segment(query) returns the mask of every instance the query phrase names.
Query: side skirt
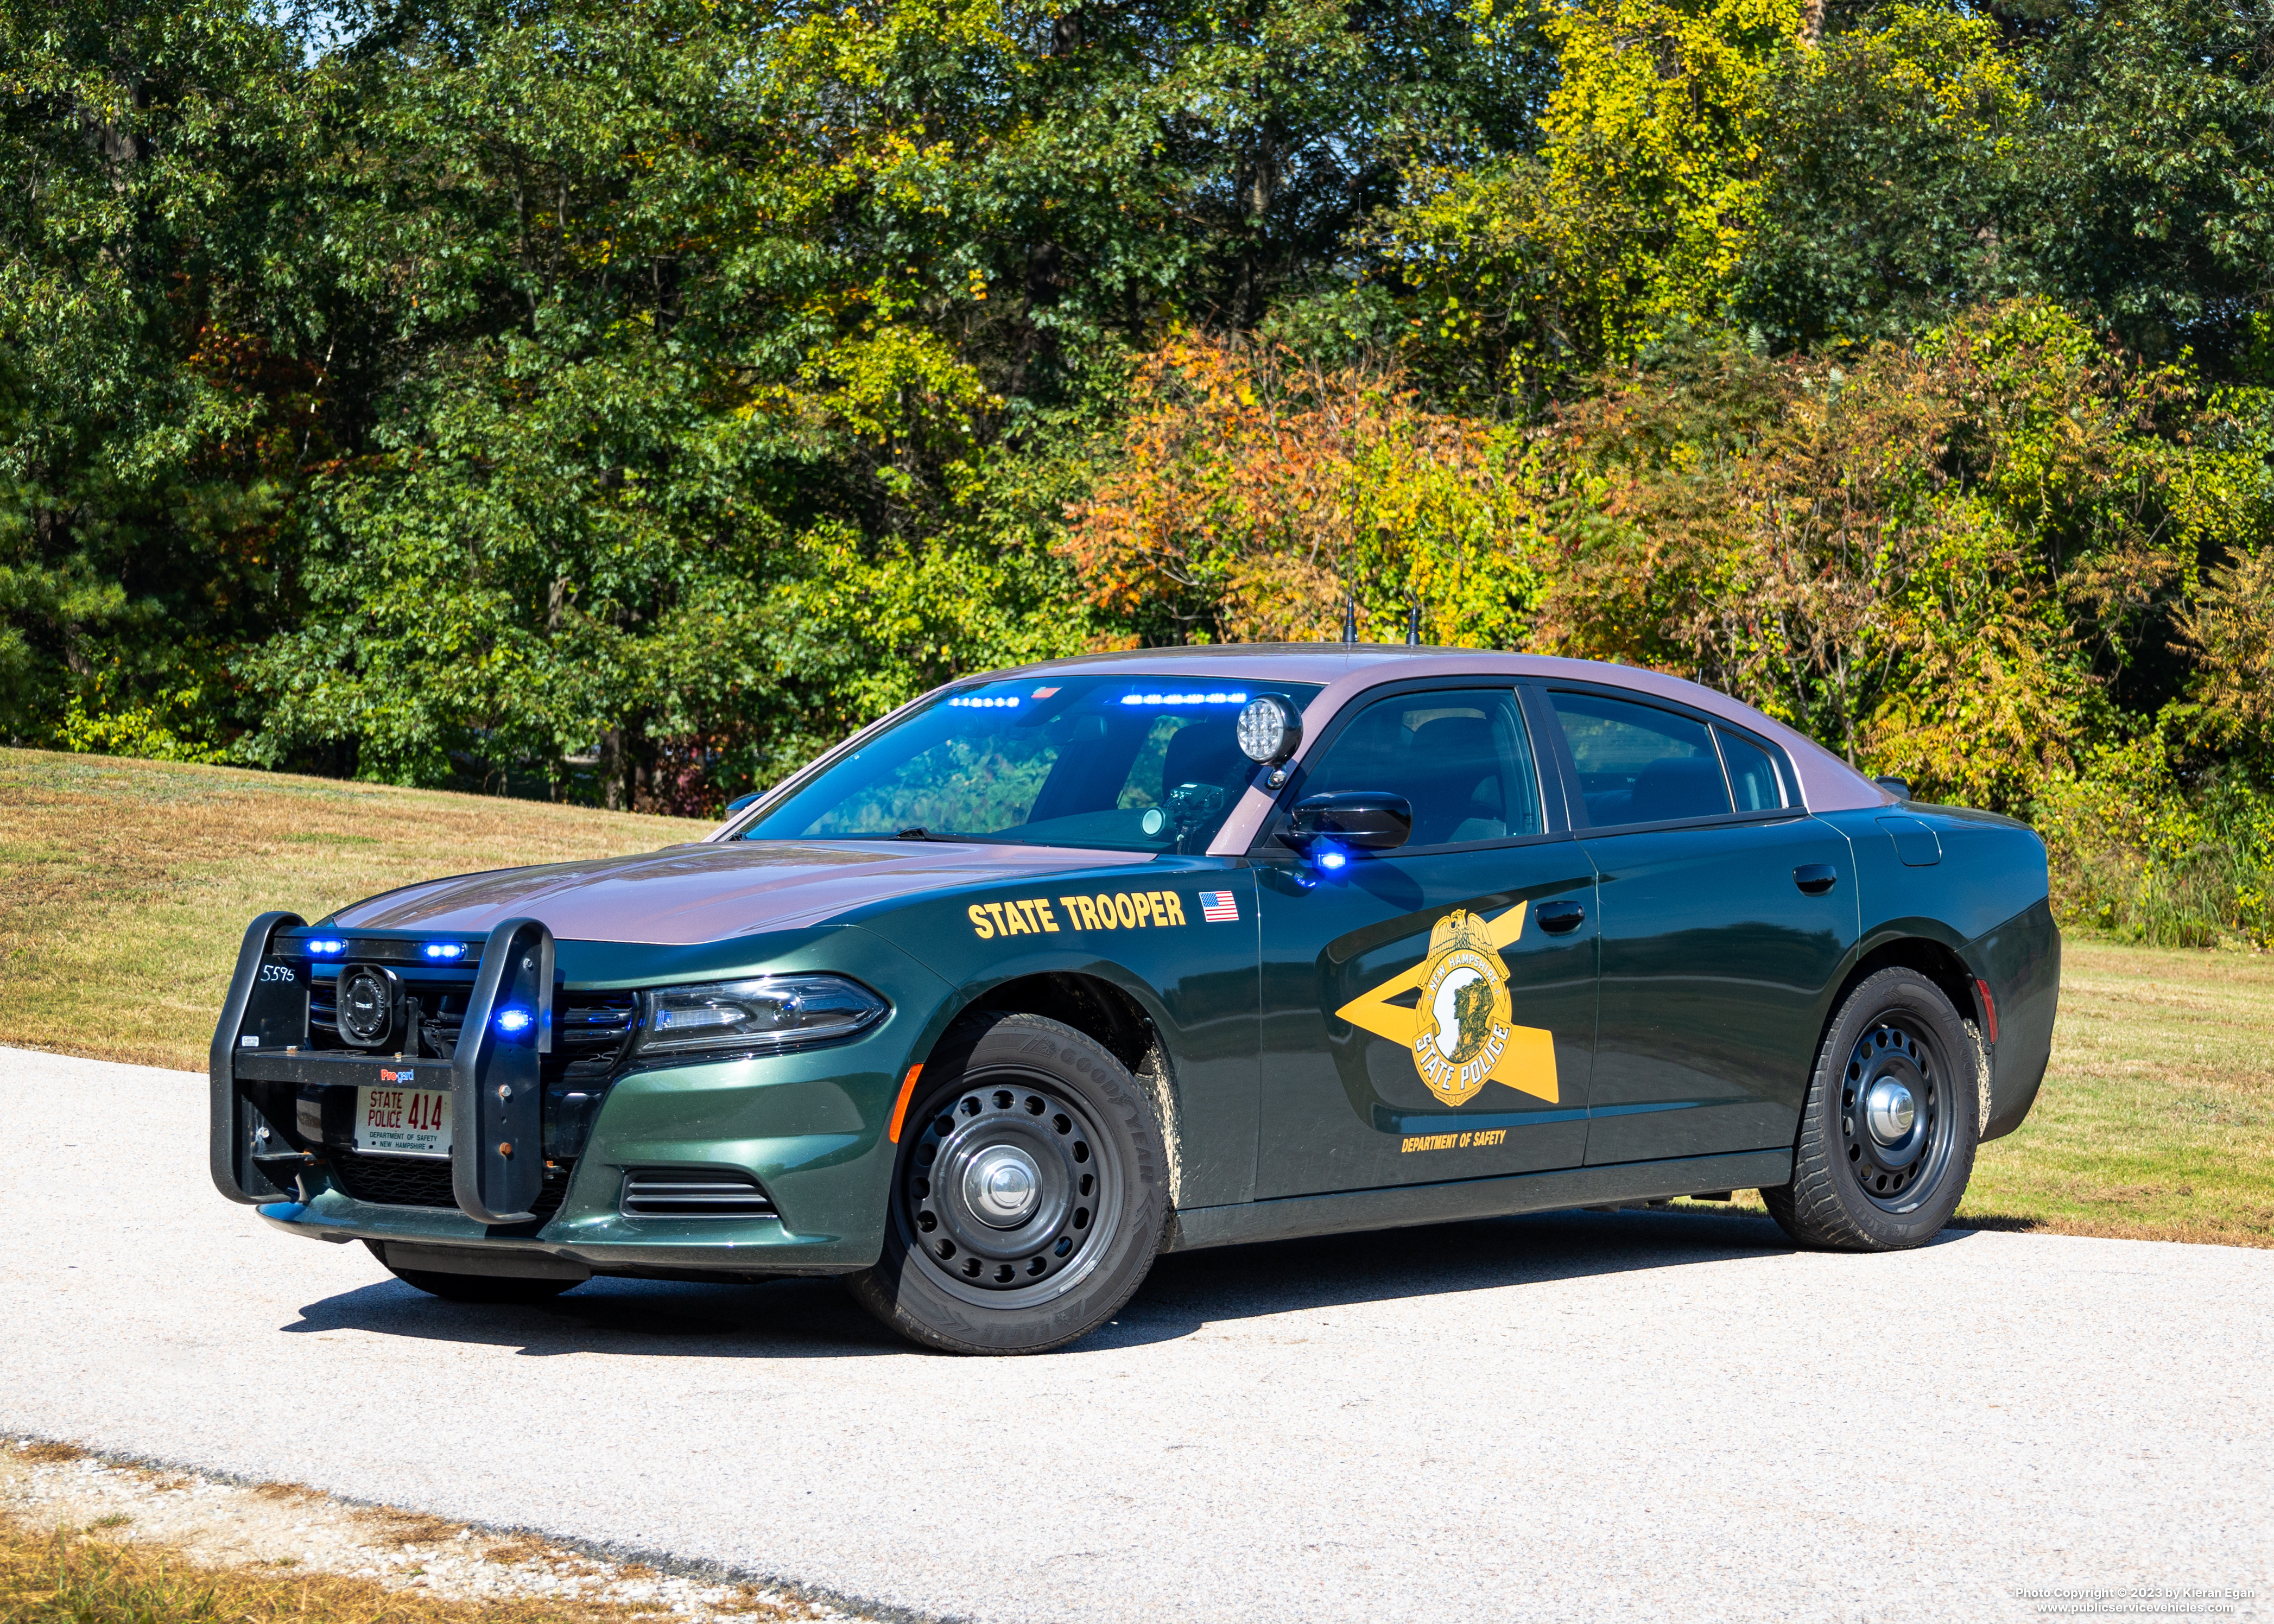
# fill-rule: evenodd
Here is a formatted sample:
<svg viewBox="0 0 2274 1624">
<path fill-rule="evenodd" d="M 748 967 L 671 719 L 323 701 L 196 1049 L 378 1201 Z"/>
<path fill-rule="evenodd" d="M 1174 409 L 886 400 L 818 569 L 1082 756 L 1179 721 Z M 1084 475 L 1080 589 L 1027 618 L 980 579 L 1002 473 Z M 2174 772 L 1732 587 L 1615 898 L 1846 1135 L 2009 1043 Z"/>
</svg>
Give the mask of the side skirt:
<svg viewBox="0 0 2274 1624">
<path fill-rule="evenodd" d="M 1781 1185 L 1792 1178 L 1792 1151 L 1781 1149 L 1712 1156 L 1655 1161 L 1368 1191 L 1292 1197 L 1181 1211 L 1175 1214 L 1163 1251 L 1181 1252 L 1214 1246 L 1468 1220 L 1623 1201 L 1664 1199 L 1705 1192 Z"/>
</svg>

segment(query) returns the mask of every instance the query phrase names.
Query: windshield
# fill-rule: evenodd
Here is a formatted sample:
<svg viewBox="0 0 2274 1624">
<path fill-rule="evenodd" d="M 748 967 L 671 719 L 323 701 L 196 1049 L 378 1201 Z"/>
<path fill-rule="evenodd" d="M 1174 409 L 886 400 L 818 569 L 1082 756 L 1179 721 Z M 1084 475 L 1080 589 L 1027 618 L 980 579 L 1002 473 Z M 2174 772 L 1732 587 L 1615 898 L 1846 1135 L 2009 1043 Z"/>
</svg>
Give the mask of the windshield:
<svg viewBox="0 0 2274 1624">
<path fill-rule="evenodd" d="M 1265 691 L 1289 699 L 1297 713 L 1318 690 L 1314 684 L 1255 684 L 1188 676 L 1029 677 L 957 688 L 892 726 L 762 815 L 739 838 L 929 838 L 1193 853 L 1202 852 L 1259 768 L 1237 746 L 1233 723 L 1243 705 Z"/>
</svg>

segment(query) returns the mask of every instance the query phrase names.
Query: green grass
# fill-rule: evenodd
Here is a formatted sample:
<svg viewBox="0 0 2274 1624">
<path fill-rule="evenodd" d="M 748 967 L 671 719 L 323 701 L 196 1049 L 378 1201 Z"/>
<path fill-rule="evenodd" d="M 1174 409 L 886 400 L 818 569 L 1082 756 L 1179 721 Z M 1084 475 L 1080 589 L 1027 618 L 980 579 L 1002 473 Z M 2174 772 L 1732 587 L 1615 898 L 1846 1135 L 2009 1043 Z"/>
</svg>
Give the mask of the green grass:
<svg viewBox="0 0 2274 1624">
<path fill-rule="evenodd" d="M 700 835 L 704 824 L 525 802 L 147 762 L 0 750 L 0 1043 L 200 1069 L 243 927 L 259 911 L 283 906 L 312 919 L 353 898 L 417 879 L 476 869 L 643 850 Z M 2144 947 L 2087 937 L 2069 941 L 2052 1064 L 2035 1112 L 2016 1134 L 1984 1147 L 1962 1218 L 1984 1224 L 2274 1247 L 2274 960 L 2264 955 Z"/>
<path fill-rule="evenodd" d="M 260 911 L 286 907 L 311 920 L 356 898 L 422 879 L 475 870 L 636 852 L 701 837 L 710 824 L 536 803 L 191 765 L 0 749 L 0 1043 L 200 1070 L 245 926 Z"/>
<path fill-rule="evenodd" d="M 1984 1147 L 1962 1214 L 2075 1232 L 2274 1245 L 2274 961 L 2264 955 L 2127 945 L 2086 938 L 2065 945 L 2061 1006 L 2052 1066 L 2034 1111 L 2017 1133 Z"/>
</svg>

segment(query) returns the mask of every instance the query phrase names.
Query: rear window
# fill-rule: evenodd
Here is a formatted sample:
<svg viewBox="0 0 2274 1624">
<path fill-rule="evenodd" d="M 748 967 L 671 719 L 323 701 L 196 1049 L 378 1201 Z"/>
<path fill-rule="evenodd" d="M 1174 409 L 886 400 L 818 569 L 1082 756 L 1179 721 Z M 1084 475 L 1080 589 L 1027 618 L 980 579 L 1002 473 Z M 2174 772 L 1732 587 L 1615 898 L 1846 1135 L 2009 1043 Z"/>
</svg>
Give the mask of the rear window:
<svg viewBox="0 0 2274 1624">
<path fill-rule="evenodd" d="M 1779 776 L 1772 758 L 1756 744 L 1718 726 L 1714 731 L 1719 741 L 1737 811 L 1774 810 L 1786 804 Z"/>
<path fill-rule="evenodd" d="M 1599 827 L 1686 820 L 1729 814 L 1733 808 L 1729 788 L 1711 731 L 1704 724 L 1654 707 L 1591 694 L 1551 690 L 1550 699 L 1563 731 L 1577 772 L 1590 824 Z"/>
</svg>

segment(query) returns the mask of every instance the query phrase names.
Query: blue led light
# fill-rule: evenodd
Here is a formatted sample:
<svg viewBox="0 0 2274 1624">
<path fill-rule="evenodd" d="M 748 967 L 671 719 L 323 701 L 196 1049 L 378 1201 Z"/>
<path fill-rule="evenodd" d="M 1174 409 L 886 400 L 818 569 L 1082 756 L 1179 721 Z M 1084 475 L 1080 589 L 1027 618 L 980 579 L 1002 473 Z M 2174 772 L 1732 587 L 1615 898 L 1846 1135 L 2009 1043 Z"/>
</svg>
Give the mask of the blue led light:
<svg viewBox="0 0 2274 1624">
<path fill-rule="evenodd" d="M 1225 704 L 1246 704 L 1248 695 L 1244 692 L 1211 691 L 1205 693 L 1133 693 L 1123 696 L 1120 703 L 1126 706 L 1186 706 Z"/>
<path fill-rule="evenodd" d="M 1321 869 L 1330 872 L 1340 870 L 1346 865 L 1348 859 L 1344 853 L 1330 848 L 1327 848 L 1321 851 L 1317 858 L 1317 864 Z"/>
<path fill-rule="evenodd" d="M 1015 708 L 1021 703 L 1017 696 L 994 696 L 967 695 L 953 697 L 947 702 L 951 706 L 971 708 Z"/>
<path fill-rule="evenodd" d="M 458 943 L 429 943 L 424 948 L 425 956 L 430 959 L 454 960 L 462 957 L 464 951 L 464 944 Z"/>
<path fill-rule="evenodd" d="M 325 956 L 343 953 L 347 944 L 343 940 L 334 939 L 311 939 L 305 944 L 307 951 L 312 955 Z"/>
<path fill-rule="evenodd" d="M 535 1018 L 531 1011 L 516 1007 L 508 1007 L 498 1012 L 494 1024 L 500 1032 L 508 1034 L 519 1034 L 528 1029 Z"/>
</svg>

